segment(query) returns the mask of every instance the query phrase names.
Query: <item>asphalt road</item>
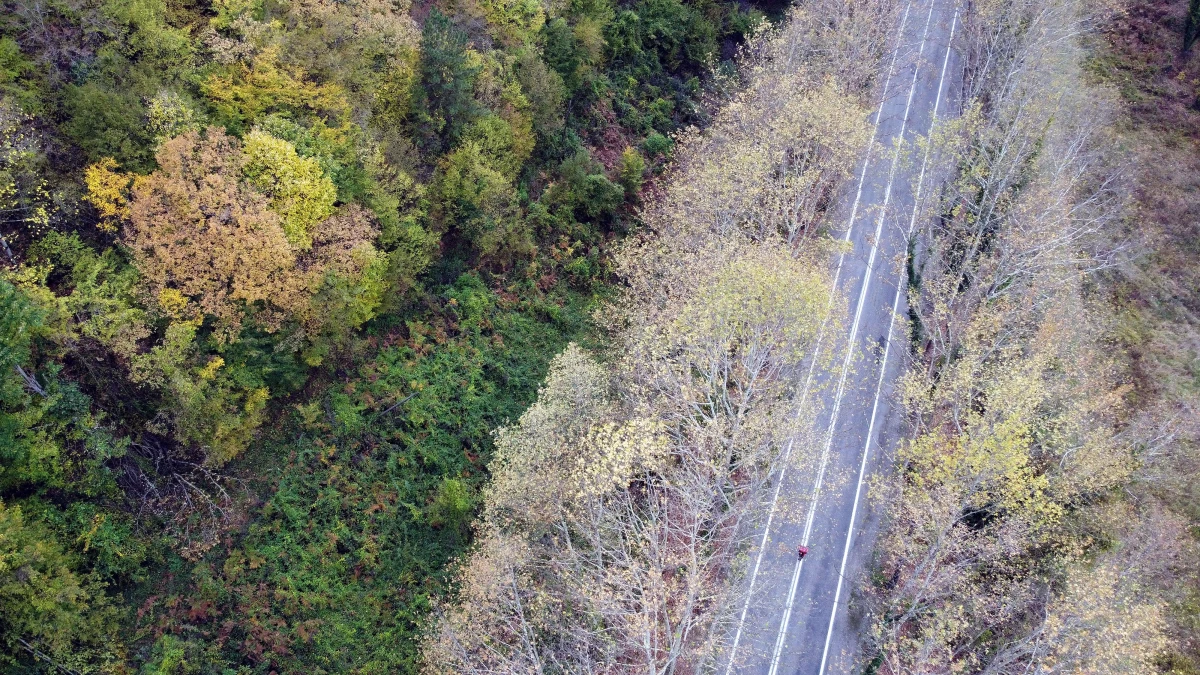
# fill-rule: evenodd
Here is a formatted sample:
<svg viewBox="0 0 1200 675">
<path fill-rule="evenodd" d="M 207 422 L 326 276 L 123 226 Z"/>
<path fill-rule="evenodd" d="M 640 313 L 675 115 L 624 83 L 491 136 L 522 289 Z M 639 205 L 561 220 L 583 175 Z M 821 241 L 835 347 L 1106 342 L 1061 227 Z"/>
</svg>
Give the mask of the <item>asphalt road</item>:
<svg viewBox="0 0 1200 675">
<path fill-rule="evenodd" d="M 760 543 L 750 554 L 747 582 L 751 590 L 732 630 L 733 647 L 722 666 L 723 672 L 818 675 L 862 672 L 858 627 L 847 604 L 855 585 L 864 579 L 879 516 L 869 506 L 868 481 L 871 473 L 884 466 L 902 432 L 891 394 L 907 353 L 904 321 L 896 315 L 905 309 L 902 259 L 917 216 L 916 202 L 926 199 L 934 172 L 923 152 L 893 153 L 899 139 L 911 145 L 916 137 L 928 134 L 933 121 L 954 114 L 961 68 L 952 44 L 959 25 L 955 0 L 899 0 L 903 3 L 889 54 L 879 66 L 884 72 L 881 102 L 873 120 L 875 139 L 865 151 L 858 178 L 849 186 L 836 211 L 851 249 L 836 260 L 836 280 L 848 303 L 849 321 L 825 337 L 820 348 L 836 355 L 830 367 L 811 372 L 803 387 L 821 406 L 814 445 L 793 451 L 809 459 L 802 466 L 789 466 L 777 482 L 773 508 L 764 521 Z M 802 563 L 797 560 L 796 549 L 802 542 L 811 550 Z"/>
</svg>

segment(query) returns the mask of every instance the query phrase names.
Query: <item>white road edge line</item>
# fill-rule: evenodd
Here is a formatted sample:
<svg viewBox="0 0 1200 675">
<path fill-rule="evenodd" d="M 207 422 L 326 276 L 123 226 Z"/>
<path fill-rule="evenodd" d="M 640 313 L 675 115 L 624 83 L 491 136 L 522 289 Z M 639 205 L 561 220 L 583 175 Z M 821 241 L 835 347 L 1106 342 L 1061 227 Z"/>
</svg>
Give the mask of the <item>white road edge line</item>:
<svg viewBox="0 0 1200 675">
<path fill-rule="evenodd" d="M 881 364 L 869 427 L 863 452 L 856 488 L 851 517 L 846 536 L 841 564 L 820 667 L 817 675 L 824 675 L 840 596 L 845 576 L 845 570 L 847 563 L 872 439 L 878 412 L 883 383 L 885 377 L 890 349 L 891 338 L 899 303 L 904 288 L 903 273 L 897 283 L 888 331 L 885 335 L 885 349 Z M 946 72 L 957 22 L 958 12 L 956 7 L 943 62 L 937 94 L 930 124 L 930 135 L 936 122 L 942 96 Z M 917 186 L 907 237 L 911 238 L 914 229 L 930 152 L 930 145 L 927 141 Z"/>
<path fill-rule="evenodd" d="M 895 151 L 889 171 L 889 179 L 885 189 L 884 200 L 876 220 L 876 227 L 852 326 L 826 435 L 827 439 L 811 499 L 802 540 L 802 545 L 807 545 L 810 537 L 816 510 L 833 440 L 833 434 L 839 415 L 849 369 L 854 353 L 853 346 L 856 340 L 876 258 L 884 220 L 891 195 L 900 154 L 899 149 L 903 143 L 916 86 L 919 76 L 923 52 L 936 0 L 930 0 L 928 13 L 917 57 L 913 65 L 913 76 L 906 102 L 900 130 L 896 137 Z M 777 675 L 781 655 L 786 638 L 803 560 L 799 558 L 795 565 L 793 581 L 785 607 L 768 675 Z"/>
<path fill-rule="evenodd" d="M 735 660 L 748 610 L 763 557 L 794 442 L 790 438 L 781 463 L 781 469 L 752 572 L 747 596 L 742 609 L 724 674 L 729 675 Z M 849 242 L 857 214 L 872 150 L 875 144 L 882 115 L 882 107 L 887 98 L 894 69 L 911 5 L 911 0 L 906 7 L 897 35 L 885 80 L 880 106 L 876 114 L 871 138 L 868 145 L 847 228 L 843 241 Z M 802 412 L 813 379 L 815 366 L 823 341 L 826 322 L 823 321 L 798 408 Z M 843 250 L 839 257 L 829 302 L 830 307 L 835 300 L 837 287 L 846 254 Z"/>
</svg>

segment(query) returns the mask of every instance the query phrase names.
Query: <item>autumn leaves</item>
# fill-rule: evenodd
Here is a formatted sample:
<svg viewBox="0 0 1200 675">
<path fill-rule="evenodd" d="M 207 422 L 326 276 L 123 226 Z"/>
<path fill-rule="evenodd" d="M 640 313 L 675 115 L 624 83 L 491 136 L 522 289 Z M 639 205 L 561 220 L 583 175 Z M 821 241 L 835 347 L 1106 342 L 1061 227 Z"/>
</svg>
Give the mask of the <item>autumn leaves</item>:
<svg viewBox="0 0 1200 675">
<path fill-rule="evenodd" d="M 164 340 L 145 353 L 132 348 L 127 354 L 135 381 L 167 389 L 176 405 L 167 418 L 178 440 L 206 447 L 209 461 L 220 464 L 237 455 L 249 442 L 260 421 L 268 391 L 255 387 L 242 392 L 221 373 L 221 357 L 201 358 L 193 341 L 204 320 L 213 320 L 217 335 L 232 341 L 247 320 L 270 332 L 287 323 L 298 323 L 312 339 L 306 359 L 319 363 L 321 345 L 369 320 L 382 299 L 384 257 L 373 247 L 380 228 L 363 208 L 351 204 L 335 212 L 336 189 L 315 158 L 299 156 L 293 144 L 257 129 L 240 142 L 214 126 L 203 131 L 191 130 L 163 143 L 157 154 L 159 169 L 147 176 L 132 177 L 117 172 L 114 162 L 99 162 L 86 172 L 90 199 L 128 247 L 140 275 L 141 290 L 153 311 L 169 321 Z"/>
<path fill-rule="evenodd" d="M 1106 553 L 1095 522 L 1116 507 L 1114 492 L 1132 478 L 1138 463 L 1129 439 L 1118 433 L 1128 416 L 1119 357 L 1107 343 L 1108 317 L 1088 274 L 1111 263 L 1111 246 L 1125 207 L 1104 117 L 1107 95 L 1090 87 L 1080 68 L 1079 35 L 1087 32 L 1091 9 L 1070 0 L 1019 0 L 975 4 L 964 16 L 967 69 L 965 115 L 933 134 L 932 147 L 947 172 L 920 244 L 910 251 L 910 314 L 918 362 L 902 381 L 902 392 L 915 437 L 900 449 L 887 526 L 881 540 L 877 581 L 872 589 L 874 654 L 879 672 L 1096 673 L 1152 673 L 1152 658 L 1162 641 L 1160 609 L 1132 575 L 1115 574 L 1121 554 Z"/>
</svg>

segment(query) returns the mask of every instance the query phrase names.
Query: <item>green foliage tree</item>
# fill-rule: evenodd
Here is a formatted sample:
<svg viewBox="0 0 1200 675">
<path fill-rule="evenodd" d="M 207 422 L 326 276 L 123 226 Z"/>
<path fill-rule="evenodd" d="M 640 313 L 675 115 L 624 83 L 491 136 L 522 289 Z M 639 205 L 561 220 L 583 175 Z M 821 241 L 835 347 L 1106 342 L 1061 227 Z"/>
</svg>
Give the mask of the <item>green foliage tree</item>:
<svg viewBox="0 0 1200 675">
<path fill-rule="evenodd" d="M 42 103 L 42 95 L 34 74 L 34 64 L 21 52 L 19 44 L 10 37 L 4 36 L 0 38 L 0 94 L 11 99 L 26 113 L 33 114 L 41 111 Z"/>
<path fill-rule="evenodd" d="M 534 129 L 541 137 L 550 137 L 559 132 L 564 126 L 562 107 L 566 95 L 566 91 L 562 76 L 556 71 L 548 67 L 536 50 L 530 48 L 520 51 L 516 65 L 516 76 L 527 99 L 530 103 Z"/>
<path fill-rule="evenodd" d="M 65 551 L 49 530 L 27 520 L 19 506 L 9 506 L 0 500 L 0 609 L 4 615 L 0 622 L 0 639 L 6 647 L 0 661 L 12 667 L 55 667 L 90 673 L 119 672 L 124 658 L 117 633 L 117 613 L 100 586 L 73 571 L 79 561 Z"/>
<path fill-rule="evenodd" d="M 1185 24 L 1183 44 L 1183 53 L 1186 54 L 1190 51 L 1200 33 L 1200 0 L 1190 0 L 1185 20 Z"/>
<path fill-rule="evenodd" d="M 627 147 L 623 152 L 621 158 L 621 164 L 619 168 L 619 176 L 620 182 L 625 191 L 626 196 L 633 198 L 640 191 L 645 179 L 646 164 L 640 153 L 633 149 Z"/>
<path fill-rule="evenodd" d="M 479 114 L 479 107 L 473 96 L 474 81 L 481 71 L 480 65 L 473 64 L 467 53 L 467 35 L 439 10 L 435 7 L 425 24 L 421 37 L 420 87 L 413 103 L 413 112 L 416 124 L 426 138 L 436 141 L 441 145 L 450 144 L 458 140 L 462 132 Z"/>
<path fill-rule="evenodd" d="M 509 44 L 519 45 L 528 44 L 534 37 L 545 23 L 545 11 L 542 4 L 536 0 L 478 0 L 491 31 Z"/>
<path fill-rule="evenodd" d="M 653 70 L 662 67 L 675 71 L 684 65 L 695 66 L 701 64 L 716 48 L 716 29 L 700 12 L 676 0 L 643 0 L 632 10 L 626 10 L 618 15 L 605 34 L 612 60 L 638 71 Z"/>
<path fill-rule="evenodd" d="M 162 0 L 105 0 L 101 5 L 101 14 L 118 27 L 122 34 L 119 43 L 121 51 L 128 57 L 140 61 L 153 68 L 166 69 L 176 68 L 191 61 L 196 47 L 187 30 L 171 25 L 168 17 L 171 11 L 167 3 Z"/>
<path fill-rule="evenodd" d="M 149 169 L 153 162 L 152 140 L 146 132 L 144 123 L 145 111 L 141 102 L 135 94 L 128 92 L 113 92 L 93 82 L 79 86 L 72 86 L 65 90 L 65 106 L 69 119 L 63 128 L 91 161 L 98 161 L 106 157 L 112 157 L 125 167 L 142 170 Z"/>
<path fill-rule="evenodd" d="M 30 482 L 53 482 L 60 470 L 57 461 L 57 448 L 51 439 L 40 438 L 33 428 L 38 415 L 30 409 L 28 387 L 45 392 L 33 373 L 26 370 L 30 365 L 32 339 L 42 328 L 45 313 L 35 306 L 15 287 L 7 281 L 0 280 L 0 460 L 0 488 L 9 489 Z"/>
<path fill-rule="evenodd" d="M 602 166 L 592 158 L 587 151 L 581 151 L 563 161 L 560 172 L 573 198 L 573 206 L 576 216 L 580 221 L 601 220 L 611 217 L 624 198 L 624 189 L 619 185 L 614 183 L 604 174 Z"/>
<path fill-rule="evenodd" d="M 447 156 L 439 170 L 437 185 L 439 216 L 446 228 L 459 234 L 482 255 L 491 257 L 502 256 L 509 260 L 527 254 L 532 248 L 528 233 L 517 209 L 510 180 L 495 167 L 479 143 L 466 140 L 457 150 Z"/>
</svg>

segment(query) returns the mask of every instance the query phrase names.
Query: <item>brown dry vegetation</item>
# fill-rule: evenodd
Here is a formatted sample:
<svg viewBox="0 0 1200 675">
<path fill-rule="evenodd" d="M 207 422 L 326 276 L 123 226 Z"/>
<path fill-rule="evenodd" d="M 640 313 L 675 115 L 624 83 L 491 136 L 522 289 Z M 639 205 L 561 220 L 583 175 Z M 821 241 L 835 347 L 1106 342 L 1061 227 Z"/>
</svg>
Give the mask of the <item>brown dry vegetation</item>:
<svg viewBox="0 0 1200 675">
<path fill-rule="evenodd" d="M 1118 133 L 1131 161 L 1136 188 L 1131 229 L 1145 242 L 1140 257 L 1113 279 L 1113 298 L 1118 314 L 1120 340 L 1129 353 L 1134 390 L 1131 401 L 1150 418 L 1162 420 L 1169 434 L 1161 451 L 1149 461 L 1132 492 L 1138 497 L 1132 501 L 1145 520 L 1140 528 L 1122 528 L 1129 540 L 1162 540 L 1161 528 L 1181 533 L 1170 566 L 1160 570 L 1156 582 L 1167 603 L 1171 647 L 1158 657 L 1161 672 L 1188 674 L 1200 672 L 1200 568 L 1196 536 L 1200 531 L 1200 432 L 1195 415 L 1200 403 L 1200 230 L 1200 50 L 1183 50 L 1189 4 L 1186 0 L 1127 0 L 1093 45 L 1089 66 L 1098 79 L 1118 86 L 1125 113 Z"/>
</svg>

